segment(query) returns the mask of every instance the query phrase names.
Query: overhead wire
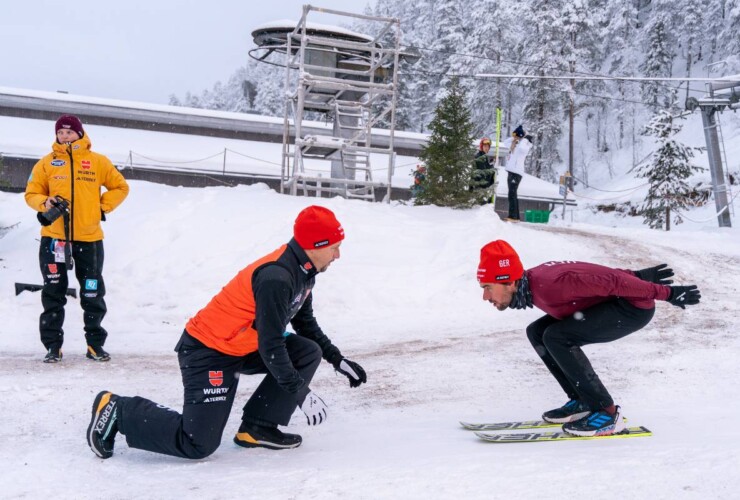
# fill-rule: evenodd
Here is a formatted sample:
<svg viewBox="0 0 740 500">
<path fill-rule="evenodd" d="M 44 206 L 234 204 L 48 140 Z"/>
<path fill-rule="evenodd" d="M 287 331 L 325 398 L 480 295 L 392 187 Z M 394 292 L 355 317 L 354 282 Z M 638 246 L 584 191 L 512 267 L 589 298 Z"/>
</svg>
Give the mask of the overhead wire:
<svg viewBox="0 0 740 500">
<path fill-rule="evenodd" d="M 611 78 L 611 76 L 592 72 L 580 71 L 569 72 L 561 68 L 550 66 L 543 64 L 531 63 L 523 61 L 501 58 L 499 57 L 495 58 L 479 54 L 470 54 L 453 51 L 446 51 L 413 45 L 408 47 L 420 50 L 444 54 L 455 55 L 472 58 L 489 60 L 498 63 L 503 62 L 516 65 L 528 66 L 540 69 L 546 69 L 567 74 L 562 76 L 575 75 L 593 77 Z M 657 85 L 673 89 L 679 89 L 681 85 L 673 86 L 656 82 Z M 633 83 L 643 83 L 626 77 L 622 81 Z M 703 90 L 689 88 L 689 92 L 703 92 Z M 679 81 L 687 81 L 691 79 L 680 78 Z"/>
<path fill-rule="evenodd" d="M 615 97 L 590 94 L 578 91 L 573 91 L 573 94 L 582 96 L 621 102 L 640 105 L 657 107 L 662 109 L 666 107 L 659 104 L 647 103 L 640 101 Z M 448 73 L 424 71 L 422 70 L 410 71 L 407 70 L 399 73 L 399 75 L 410 74 L 423 74 L 431 76 L 444 76 Z M 455 76 L 485 81 L 489 81 L 489 78 L 483 78 L 476 75 L 462 74 L 456 74 Z M 546 90 L 564 93 L 570 93 L 571 90 L 551 87 Z M 523 84 L 511 83 L 512 86 L 525 87 Z"/>
</svg>

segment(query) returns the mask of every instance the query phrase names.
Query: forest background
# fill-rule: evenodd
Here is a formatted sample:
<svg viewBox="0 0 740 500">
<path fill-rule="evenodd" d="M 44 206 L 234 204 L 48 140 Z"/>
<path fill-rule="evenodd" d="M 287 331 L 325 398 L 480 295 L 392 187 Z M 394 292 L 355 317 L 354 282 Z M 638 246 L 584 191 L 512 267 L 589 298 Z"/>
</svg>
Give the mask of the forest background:
<svg viewBox="0 0 740 500">
<path fill-rule="evenodd" d="M 566 0 L 558 3 L 546 0 L 499 1 L 495 0 L 411 0 L 405 3 L 380 0 L 366 6 L 365 14 L 400 18 L 402 29 L 402 46 L 423 56 L 417 61 L 400 65 L 396 129 L 426 133 L 436 107 L 451 77 L 458 76 L 465 89 L 476 136 L 494 136 L 497 107 L 503 110 L 503 138 L 521 123 L 536 141 L 526 169 L 533 175 L 553 182 L 569 164 L 574 175 L 587 185 L 592 165 L 604 166 L 610 175 L 615 171 L 614 158 L 631 158 L 632 168 L 645 160 L 641 134 L 652 115 L 661 110 L 682 111 L 687 99 L 702 97 L 707 92 L 703 82 L 599 80 L 578 80 L 582 76 L 620 76 L 666 78 L 718 77 L 740 73 L 740 0 Z M 172 105 L 284 116 L 284 69 L 250 59 L 225 82 L 216 82 L 212 88 L 169 98 Z M 576 76 L 575 80 L 534 79 L 525 76 Z M 366 33 L 362 21 L 343 27 Z M 519 77 L 499 78 L 485 76 L 492 74 L 523 75 Z M 579 128 L 571 147 L 570 131 Z"/>
</svg>

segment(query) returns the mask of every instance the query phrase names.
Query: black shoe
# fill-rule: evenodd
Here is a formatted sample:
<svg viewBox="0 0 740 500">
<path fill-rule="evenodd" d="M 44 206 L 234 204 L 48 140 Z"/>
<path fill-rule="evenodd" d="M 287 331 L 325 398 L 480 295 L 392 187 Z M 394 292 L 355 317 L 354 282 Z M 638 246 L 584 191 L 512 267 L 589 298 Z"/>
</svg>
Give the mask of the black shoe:
<svg viewBox="0 0 740 500">
<path fill-rule="evenodd" d="M 588 415 L 591 411 L 587 405 L 577 400 L 570 400 L 562 407 L 545 412 L 542 416 L 542 419 L 548 422 L 555 423 L 564 423 L 576 421 Z"/>
<path fill-rule="evenodd" d="M 106 459 L 112 457 L 114 447 L 115 437 L 118 432 L 118 414 L 119 408 L 117 400 L 120 398 L 108 391 L 102 391 L 95 398 L 92 409 L 92 417 L 87 432 L 87 437 L 88 443 L 93 452 L 101 458 Z"/>
<path fill-rule="evenodd" d="M 570 422 L 563 425 L 563 430 L 567 433 L 572 435 L 589 437 L 594 436 L 604 436 L 623 433 L 625 431 L 626 425 L 621 415 L 621 409 L 617 405 L 615 414 L 610 414 L 603 409 L 593 412 L 582 418 L 576 421 Z"/>
<path fill-rule="evenodd" d="M 88 345 L 87 350 L 86 357 L 89 359 L 100 362 L 106 362 L 111 359 L 109 354 L 104 350 L 102 346 L 94 347 Z"/>
<path fill-rule="evenodd" d="M 237 445 L 249 448 L 260 447 L 276 450 L 294 448 L 299 447 L 302 441 L 301 435 L 284 433 L 275 427 L 270 427 L 245 423 L 243 422 L 240 427 L 238 432 L 234 438 L 234 441 Z"/>
<path fill-rule="evenodd" d="M 63 356 L 61 349 L 61 347 L 50 347 L 43 361 L 45 363 L 57 363 L 61 361 Z"/>
</svg>

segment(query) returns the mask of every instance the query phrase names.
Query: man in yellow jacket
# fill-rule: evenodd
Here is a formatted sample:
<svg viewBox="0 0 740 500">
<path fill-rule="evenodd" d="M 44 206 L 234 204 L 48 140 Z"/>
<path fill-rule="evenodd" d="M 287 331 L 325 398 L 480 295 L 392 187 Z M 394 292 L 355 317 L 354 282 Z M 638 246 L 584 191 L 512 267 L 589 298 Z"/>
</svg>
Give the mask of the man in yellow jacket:
<svg viewBox="0 0 740 500">
<path fill-rule="evenodd" d="M 103 234 L 100 223 L 108 213 L 121 204 L 128 194 L 130 188 L 124 178 L 107 157 L 91 151 L 91 143 L 78 118 L 72 115 L 62 115 L 55 124 L 56 138 L 51 152 L 36 163 L 27 184 L 25 198 L 28 205 L 38 212 L 37 217 L 42 224 L 39 260 L 44 282 L 42 293 L 43 312 L 40 317 L 41 340 L 47 351 L 44 362 L 55 363 L 62 360 L 64 308 L 68 283 L 67 271 L 73 269 L 80 286 L 80 303 L 83 310 L 85 336 L 88 347 L 86 357 L 96 361 L 108 361 L 110 357 L 103 347 L 108 333 L 100 325 L 107 310 L 104 299 L 105 289 L 102 273 L 104 259 Z M 107 189 L 101 196 L 101 186 Z"/>
</svg>

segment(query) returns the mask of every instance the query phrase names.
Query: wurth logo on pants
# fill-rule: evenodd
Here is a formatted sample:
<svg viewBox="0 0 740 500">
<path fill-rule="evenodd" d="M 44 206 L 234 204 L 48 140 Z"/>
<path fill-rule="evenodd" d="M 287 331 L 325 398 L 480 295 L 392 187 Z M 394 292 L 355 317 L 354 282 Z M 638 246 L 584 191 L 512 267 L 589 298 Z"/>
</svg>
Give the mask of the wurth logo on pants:
<svg viewBox="0 0 740 500">
<path fill-rule="evenodd" d="M 211 397 L 206 397 L 202 402 L 205 403 L 223 402 L 227 400 L 226 394 L 228 393 L 229 389 L 227 386 L 222 388 L 203 388 L 203 394 Z"/>
<path fill-rule="evenodd" d="M 203 393 L 207 395 L 220 394 L 224 394 L 228 393 L 229 389 L 228 387 L 223 387 L 225 388 L 203 388 Z"/>
</svg>

